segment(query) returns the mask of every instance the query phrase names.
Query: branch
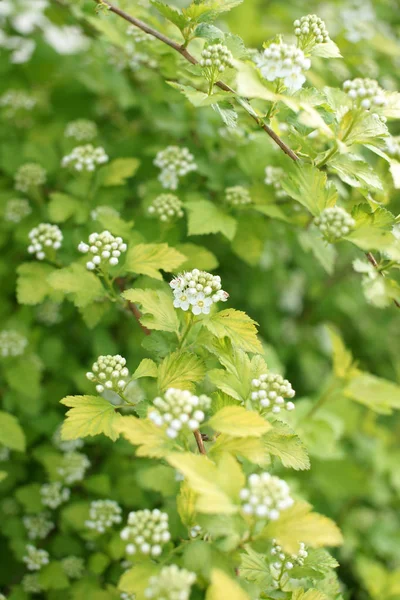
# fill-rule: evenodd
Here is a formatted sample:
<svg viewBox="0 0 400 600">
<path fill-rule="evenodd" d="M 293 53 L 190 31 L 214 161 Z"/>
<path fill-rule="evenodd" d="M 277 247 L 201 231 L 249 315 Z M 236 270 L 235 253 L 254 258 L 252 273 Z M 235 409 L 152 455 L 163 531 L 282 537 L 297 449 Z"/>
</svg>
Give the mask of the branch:
<svg viewBox="0 0 400 600">
<path fill-rule="evenodd" d="M 131 24 L 137 27 L 148 34 L 156 38 L 173 49 L 189 62 L 194 65 L 198 64 L 197 60 L 193 55 L 189 53 L 187 49 L 148 25 L 139 19 L 133 17 L 124 11 L 113 5 L 106 0 L 93 0 L 99 4 L 107 6 L 110 11 L 116 14 Z M 233 89 L 222 81 L 219 81 L 214 84 L 224 91 L 232 93 L 237 96 L 237 100 L 244 109 L 271 138 L 282 150 L 286 154 L 294 161 L 300 160 L 293 150 L 285 144 L 281 138 L 266 124 L 259 118 L 248 103 L 241 99 Z"/>
<path fill-rule="evenodd" d="M 368 260 L 374 267 L 374 268 L 378 269 L 379 265 L 374 256 L 371 252 L 365 253 Z M 396 307 L 399 308 L 400 308 L 400 303 L 395 299 L 393 299 L 393 301 Z M 383 276 L 384 276 L 382 272 L 381 274 Z"/>
<path fill-rule="evenodd" d="M 203 437 L 199 430 L 195 430 L 193 433 L 196 440 L 197 445 L 200 453 L 204 455 L 208 454 L 207 453 L 204 444 Z"/>
</svg>

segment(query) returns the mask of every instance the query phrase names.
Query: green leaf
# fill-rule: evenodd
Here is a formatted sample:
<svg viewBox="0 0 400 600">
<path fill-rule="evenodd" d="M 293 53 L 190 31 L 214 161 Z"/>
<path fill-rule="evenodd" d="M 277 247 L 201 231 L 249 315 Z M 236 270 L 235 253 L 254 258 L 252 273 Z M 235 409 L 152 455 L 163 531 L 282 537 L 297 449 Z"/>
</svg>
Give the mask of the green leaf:
<svg viewBox="0 0 400 600">
<path fill-rule="evenodd" d="M 245 437 L 249 436 L 258 437 L 265 433 L 271 429 L 271 424 L 262 417 L 257 412 L 247 410 L 243 407 L 239 406 L 226 406 L 219 411 L 206 423 L 216 431 L 235 437 Z"/>
<path fill-rule="evenodd" d="M 122 418 L 113 405 L 103 398 L 92 396 L 68 396 L 61 400 L 62 404 L 71 408 L 66 414 L 66 420 L 62 427 L 62 439 L 67 440 L 71 440 L 101 434 L 105 435 L 114 441 L 118 438 L 118 421 Z"/>
<path fill-rule="evenodd" d="M 188 528 L 195 524 L 196 514 L 195 504 L 196 502 L 196 494 L 190 487 L 186 482 L 182 482 L 179 493 L 177 497 L 177 509 L 181 520 L 184 525 Z"/>
<path fill-rule="evenodd" d="M 1 444 L 13 450 L 24 452 L 26 447 L 25 434 L 16 417 L 3 411 L 0 411 L 0 444 Z"/>
<path fill-rule="evenodd" d="M 112 214 L 106 214 L 99 211 L 96 217 L 96 221 L 102 225 L 105 229 L 109 230 L 112 234 L 117 236 L 121 236 L 125 239 L 129 238 L 131 234 L 134 221 L 127 221 L 123 220 L 120 216 Z"/>
<path fill-rule="evenodd" d="M 233 346 L 247 352 L 258 353 L 263 353 L 262 345 L 257 337 L 257 323 L 253 320 L 244 312 L 233 309 L 227 309 L 219 312 L 210 318 L 202 320 L 202 325 L 208 329 L 214 335 L 219 338 L 228 337 L 231 341 Z"/>
<path fill-rule="evenodd" d="M 221 233 L 231 241 L 235 235 L 237 223 L 235 219 L 221 210 L 218 206 L 207 200 L 193 200 L 184 204 L 188 212 L 188 235 L 202 235 L 216 233 Z"/>
<path fill-rule="evenodd" d="M 113 186 L 124 185 L 127 179 L 134 176 L 140 164 L 139 160 L 135 158 L 117 158 L 104 167 L 101 172 L 101 184 L 104 186 Z"/>
<path fill-rule="evenodd" d="M 241 563 L 239 569 L 240 576 L 249 581 L 255 582 L 259 586 L 262 588 L 268 588 L 272 586 L 272 577 L 269 566 L 264 555 L 260 554 L 253 550 L 250 546 L 245 546 L 246 553 L 241 555 Z"/>
<path fill-rule="evenodd" d="M 220 434 L 212 446 L 209 451 L 209 455 L 214 458 L 218 458 L 224 453 L 228 453 L 234 456 L 242 457 L 255 464 L 262 466 L 268 465 L 270 463 L 269 456 L 265 450 L 262 438 L 256 437 L 234 437 L 224 434 Z"/>
<path fill-rule="evenodd" d="M 18 266 L 17 270 L 18 276 L 16 293 L 19 304 L 34 305 L 41 303 L 53 290 L 47 280 L 48 276 L 56 270 L 53 267 L 44 263 L 32 262 L 30 263 L 23 263 Z"/>
<path fill-rule="evenodd" d="M 126 291 L 121 295 L 128 301 L 139 304 L 143 313 L 139 321 L 148 329 L 172 332 L 179 332 L 179 322 L 176 311 L 173 306 L 172 296 L 164 291 L 147 289 L 131 289 Z"/>
<path fill-rule="evenodd" d="M 8 473 L 4 471 L 1 471 L 0 469 L 0 483 L 8 477 Z"/>
<path fill-rule="evenodd" d="M 152 377 L 157 378 L 158 372 L 158 368 L 155 362 L 151 359 L 145 358 L 141 362 L 133 374 L 131 379 L 138 379 L 144 377 Z"/>
<path fill-rule="evenodd" d="M 284 467 L 291 468 L 298 470 L 310 469 L 310 462 L 307 451 L 300 438 L 285 425 L 278 422 L 274 424 L 274 428 L 263 436 L 262 440 L 266 451 L 275 456 L 279 457 Z"/>
<path fill-rule="evenodd" d="M 123 416 L 118 422 L 116 426 L 119 432 L 132 444 L 139 447 L 136 452 L 137 456 L 144 456 L 154 458 L 162 458 L 169 454 L 172 450 L 174 445 L 172 440 L 166 436 L 163 428 L 157 426 L 148 419 L 141 419 L 131 416 Z"/>
<path fill-rule="evenodd" d="M 386 125 L 378 118 L 374 116 L 368 111 L 364 111 L 360 117 L 360 113 L 355 114 L 355 109 L 346 112 L 340 124 L 342 132 L 350 131 L 349 135 L 346 137 L 345 142 L 348 147 L 354 144 L 369 144 L 379 146 L 384 138 L 388 135 L 388 130 Z M 355 124 L 351 126 L 350 124 L 354 121 L 354 117 L 356 117 Z"/>
<path fill-rule="evenodd" d="M 312 48 L 310 53 L 312 56 L 316 56 L 324 58 L 342 58 L 339 48 L 333 40 L 328 40 L 330 41 L 324 43 L 318 44 Z"/>
<path fill-rule="evenodd" d="M 78 222 L 83 222 L 85 219 L 87 211 L 87 206 L 80 200 L 69 195 L 57 192 L 50 194 L 50 201 L 48 205 L 48 210 L 50 221 L 56 223 L 63 223 L 73 216 L 77 217 Z"/>
<path fill-rule="evenodd" d="M 31 483 L 16 489 L 15 496 L 19 503 L 23 505 L 24 512 L 30 514 L 34 514 L 42 511 L 43 509 L 42 498 L 40 490 L 41 490 L 41 484 L 37 483 Z"/>
<path fill-rule="evenodd" d="M 298 238 L 303 250 L 310 251 L 329 275 L 333 274 L 335 267 L 335 263 L 337 256 L 337 252 L 333 244 L 326 242 L 322 237 L 319 231 L 316 227 L 311 227 L 306 230 L 301 230 L 298 234 Z"/>
<path fill-rule="evenodd" d="M 392 414 L 393 409 L 400 409 L 400 386 L 388 380 L 363 372 L 359 372 L 359 374 L 352 378 L 348 385 L 344 389 L 345 396 L 362 404 L 380 414 Z"/>
<path fill-rule="evenodd" d="M 151 4 L 166 18 L 179 28 L 181 31 L 188 25 L 188 21 L 184 15 L 172 6 L 163 3 L 158 0 L 151 0 Z"/>
<path fill-rule="evenodd" d="M 231 600 L 250 600 L 250 597 L 239 584 L 239 583 L 227 575 L 224 571 L 217 569 L 213 569 L 211 575 L 211 583 L 206 592 L 206 600 L 221 600 L 224 598 Z"/>
<path fill-rule="evenodd" d="M 130 248 L 127 253 L 125 264 L 125 269 L 129 272 L 146 275 L 156 279 L 162 280 L 161 270 L 168 272 L 173 271 L 185 262 L 186 257 L 175 249 L 168 246 L 168 244 L 139 244 Z"/>
<path fill-rule="evenodd" d="M 198 107 L 206 107 L 210 106 L 219 102 L 223 102 L 235 96 L 235 94 L 230 92 L 225 92 L 221 91 L 210 95 L 196 89 L 190 86 L 185 85 L 172 81 L 166 81 L 170 86 L 179 91 L 190 101 L 193 106 Z"/>
<path fill-rule="evenodd" d="M 335 205 L 337 196 L 337 190 L 332 182 L 328 182 L 326 173 L 311 165 L 298 162 L 293 165 L 287 177 L 282 180 L 282 186 L 288 195 L 297 201 L 310 211 L 312 215 L 317 216 L 326 208 Z"/>
<path fill-rule="evenodd" d="M 217 257 L 209 250 L 205 247 L 190 243 L 176 245 L 177 250 L 186 256 L 186 261 L 179 267 L 184 271 L 196 268 L 210 272 L 216 269 L 219 264 Z"/>
<path fill-rule="evenodd" d="M 135 565 L 123 573 L 118 584 L 119 589 L 130 594 L 136 594 L 139 598 L 144 598 L 144 594 L 145 590 L 148 586 L 148 582 L 150 577 L 157 574 L 158 566 L 149 562 L 144 562 Z"/>
<path fill-rule="evenodd" d="M 294 590 L 291 600 L 329 600 L 328 596 L 324 593 L 318 590 L 314 589 L 310 589 L 306 591 L 301 588 Z"/>
<path fill-rule="evenodd" d="M 305 577 L 309 577 L 315 579 L 321 579 L 327 575 L 333 569 L 339 566 L 339 563 L 325 550 L 321 548 L 317 549 L 308 549 L 308 555 L 305 559 L 303 565 L 295 567 L 291 572 L 291 577 L 299 579 Z"/>
<path fill-rule="evenodd" d="M 383 189 L 382 182 L 374 169 L 366 162 L 358 156 L 348 153 L 347 154 L 337 155 L 329 162 L 329 168 L 339 175 L 342 181 L 355 188 L 364 188 L 368 190 L 382 191 Z"/>
<path fill-rule="evenodd" d="M 205 366 L 202 360 L 195 354 L 187 352 L 176 351 L 168 355 L 159 366 L 158 371 L 158 387 L 162 392 L 170 388 L 175 388 L 187 390 L 194 390 L 194 384 L 201 381 L 204 377 L 206 372 Z"/>
<path fill-rule="evenodd" d="M 69 587 L 69 581 L 60 562 L 52 562 L 43 567 L 40 571 L 38 575 L 39 582 L 41 586 L 44 590 L 60 590 L 65 589 Z"/>
<path fill-rule="evenodd" d="M 86 267 L 76 262 L 66 267 L 53 272 L 48 276 L 48 281 L 54 290 L 61 291 L 72 296 L 72 300 L 77 308 L 81 308 L 86 306 L 95 300 L 104 297 L 105 293 L 102 285 L 98 277 L 86 269 Z"/>
</svg>

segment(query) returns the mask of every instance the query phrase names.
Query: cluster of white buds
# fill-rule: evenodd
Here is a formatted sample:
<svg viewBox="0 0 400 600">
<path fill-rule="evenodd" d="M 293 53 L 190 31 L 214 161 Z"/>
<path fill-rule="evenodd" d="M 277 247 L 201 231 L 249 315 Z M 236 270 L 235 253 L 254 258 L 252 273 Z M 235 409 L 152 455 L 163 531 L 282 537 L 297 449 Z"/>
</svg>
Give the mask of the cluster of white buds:
<svg viewBox="0 0 400 600">
<path fill-rule="evenodd" d="M 302 50 L 293 45 L 273 43 L 265 49 L 262 54 L 255 57 L 255 61 L 263 77 L 271 82 L 278 80 L 282 80 L 283 84 L 289 91 L 294 92 L 301 88 L 306 79 L 303 72 L 308 70 L 311 65 L 310 59 L 306 58 Z"/>
<path fill-rule="evenodd" d="M 84 119 L 78 119 L 68 123 L 65 129 L 64 135 L 68 138 L 72 138 L 79 142 L 87 141 L 91 141 L 97 136 L 98 132 L 96 123 L 90 120 Z"/>
<path fill-rule="evenodd" d="M 42 503 L 45 506 L 47 506 L 52 509 L 56 509 L 62 504 L 68 501 L 70 496 L 70 491 L 67 487 L 63 487 L 62 483 L 58 481 L 42 485 L 40 491 Z"/>
<path fill-rule="evenodd" d="M 23 354 L 28 344 L 28 340 L 21 334 L 17 331 L 13 330 L 4 330 L 0 332 L 0 356 L 5 358 L 10 357 L 14 357 L 19 356 Z"/>
<path fill-rule="evenodd" d="M 15 175 L 15 189 L 23 192 L 27 192 L 33 188 L 43 185 L 46 181 L 47 177 L 46 171 L 43 167 L 38 164 L 34 163 L 26 163 L 19 168 Z"/>
<path fill-rule="evenodd" d="M 304 563 L 304 559 L 308 557 L 308 552 L 306 551 L 304 542 L 299 543 L 299 549 L 297 553 L 291 554 L 287 554 L 283 552 L 282 547 L 278 544 L 277 540 L 272 539 L 273 546 L 271 550 L 271 555 L 274 561 L 270 565 L 271 574 L 273 579 L 273 585 L 277 590 L 284 584 L 284 580 L 290 577 L 290 571 L 296 566 L 302 566 Z"/>
<path fill-rule="evenodd" d="M 66 574 L 68 578 L 73 579 L 81 579 L 84 573 L 85 569 L 85 565 L 84 560 L 80 557 L 73 556 L 69 556 L 61 560 L 61 565 L 65 574 Z"/>
<path fill-rule="evenodd" d="M 43 589 L 38 576 L 36 572 L 31 574 L 27 574 L 22 578 L 21 583 L 23 589 L 26 593 L 31 594 L 40 594 L 43 590 Z"/>
<path fill-rule="evenodd" d="M 189 536 L 193 539 L 194 539 L 203 535 L 204 533 L 202 527 L 199 525 L 195 525 L 190 529 L 189 534 Z"/>
<path fill-rule="evenodd" d="M 39 549 L 29 543 L 26 547 L 26 554 L 23 558 L 23 561 L 26 565 L 28 570 L 32 571 L 36 571 L 41 569 L 45 565 L 49 564 L 49 555 L 47 551 L 42 549 Z"/>
<path fill-rule="evenodd" d="M 104 205 L 100 205 L 102 206 L 98 206 L 90 212 L 91 219 L 93 220 L 97 220 L 103 218 L 105 219 L 110 218 L 118 218 L 120 217 L 120 213 L 114 208 L 110 206 Z"/>
<path fill-rule="evenodd" d="M 245 187 L 241 186 L 234 186 L 226 188 L 225 193 L 225 199 L 226 203 L 234 207 L 248 205 L 252 203 L 252 200 L 249 191 Z"/>
<path fill-rule="evenodd" d="M 83 171 L 94 172 L 97 166 L 108 162 L 108 156 L 102 147 L 95 148 L 92 144 L 85 144 L 87 145 L 75 147 L 70 154 L 64 156 L 61 163 L 62 167 L 72 166 L 76 170 L 80 172 Z"/>
<path fill-rule="evenodd" d="M 36 319 L 41 323 L 46 326 L 52 326 L 62 321 L 61 308 L 61 304 L 57 302 L 50 300 L 45 300 L 42 304 L 38 305 L 35 311 Z"/>
<path fill-rule="evenodd" d="M 18 223 L 32 212 L 32 210 L 28 200 L 24 199 L 15 198 L 9 200 L 6 205 L 4 213 L 4 219 L 9 222 Z"/>
<path fill-rule="evenodd" d="M 139 43 L 147 41 L 153 41 L 154 38 L 149 34 L 145 32 L 137 27 L 133 25 L 128 26 L 128 27 L 126 32 L 128 36 L 132 37 L 135 43 Z"/>
<path fill-rule="evenodd" d="M 294 32 L 298 39 L 301 49 L 309 51 L 314 45 L 330 42 L 330 37 L 325 24 L 323 20 L 314 14 L 309 14 L 311 15 L 304 16 L 299 20 L 295 20 L 293 24 L 295 28 Z"/>
<path fill-rule="evenodd" d="M 144 593 L 145 598 L 156 600 L 189 600 L 192 586 L 196 580 L 196 575 L 188 570 L 178 568 L 176 565 L 164 566 L 159 573 L 149 578 L 148 585 Z"/>
<path fill-rule="evenodd" d="M 386 145 L 386 150 L 388 154 L 392 157 L 398 159 L 396 160 L 400 160 L 400 137 L 395 137 L 391 136 L 385 139 Z"/>
<path fill-rule="evenodd" d="M 124 390 L 127 384 L 127 379 L 129 375 L 129 372 L 126 366 L 126 359 L 119 355 L 102 355 L 98 357 L 97 361 L 93 363 L 91 372 L 86 373 L 86 377 L 91 381 L 97 383 L 96 387 L 97 393 L 102 393 L 105 389 L 112 390 L 118 393 Z"/>
<path fill-rule="evenodd" d="M 185 311 L 190 309 L 194 315 L 209 314 L 212 304 L 221 301 L 225 302 L 230 295 L 221 288 L 221 278 L 204 271 L 194 269 L 191 271 L 180 274 L 170 282 L 170 286 L 173 290 L 174 298 L 174 308 L 180 308 Z"/>
<path fill-rule="evenodd" d="M 155 216 L 161 221 L 166 222 L 171 221 L 176 218 L 181 218 L 185 215 L 182 209 L 182 202 L 175 194 L 162 194 L 155 198 L 148 208 L 148 213 L 153 216 Z"/>
<path fill-rule="evenodd" d="M 354 102 L 358 106 L 365 109 L 369 109 L 372 107 L 380 107 L 386 105 L 386 99 L 384 95 L 384 90 L 381 88 L 376 80 L 365 78 L 356 78 L 352 80 L 346 80 L 343 84 L 343 89 Z"/>
<path fill-rule="evenodd" d="M 87 456 L 74 450 L 73 452 L 68 452 L 63 455 L 60 466 L 58 467 L 57 471 L 65 483 L 69 485 L 83 480 L 87 469 L 89 468 L 91 464 Z"/>
<path fill-rule="evenodd" d="M 162 552 L 162 545 L 168 543 L 171 537 L 169 531 L 168 518 L 168 514 L 156 509 L 153 510 L 145 509 L 138 511 L 129 513 L 128 518 L 128 526 L 123 529 L 120 535 L 122 540 L 130 542 L 126 546 L 126 551 L 128 555 L 132 555 L 138 552 L 145 555 L 150 555 L 157 558 Z"/>
<path fill-rule="evenodd" d="M 9 460 L 10 456 L 10 449 L 7 447 L 1 444 L 0 445 L 0 462 L 6 462 Z"/>
<path fill-rule="evenodd" d="M 295 501 L 291 498 L 288 484 L 283 480 L 264 471 L 261 475 L 253 474 L 249 476 L 247 486 L 240 491 L 240 498 L 242 501 L 242 510 L 244 514 L 253 516 L 259 519 L 278 520 L 280 512 L 292 506 Z"/>
<path fill-rule="evenodd" d="M 42 539 L 46 538 L 49 533 L 55 526 L 53 522 L 48 518 L 50 514 L 46 512 L 42 512 L 34 515 L 27 515 L 23 517 L 23 523 L 27 531 L 29 539 Z"/>
<path fill-rule="evenodd" d="M 131 594 L 126 592 L 122 592 L 120 596 L 120 599 L 123 600 L 136 600 L 136 595 L 135 593 L 131 593 Z"/>
<path fill-rule="evenodd" d="M 314 219 L 314 223 L 319 229 L 327 241 L 334 242 L 349 234 L 355 225 L 355 221 L 346 210 L 337 206 L 324 209 L 318 217 Z"/>
<path fill-rule="evenodd" d="M 286 196 L 286 192 L 282 187 L 282 181 L 284 177 L 284 172 L 281 167 L 267 166 L 265 169 L 265 177 L 264 182 L 268 185 L 274 186 L 275 192 L 277 197 L 282 197 Z"/>
<path fill-rule="evenodd" d="M 39 261 L 45 259 L 50 250 L 58 250 L 61 246 L 63 238 L 63 234 L 58 226 L 47 223 L 41 223 L 30 231 L 29 234 L 30 243 L 27 249 L 29 254 L 34 254 Z"/>
<path fill-rule="evenodd" d="M 122 510 L 116 501 L 107 499 L 105 500 L 100 500 L 92 501 L 89 510 L 89 519 L 84 523 L 88 528 L 96 531 L 101 534 L 112 527 L 115 524 L 121 523 L 122 519 Z"/>
<path fill-rule="evenodd" d="M 4 107 L 11 108 L 14 114 L 18 111 L 31 111 L 35 107 L 37 103 L 36 99 L 31 96 L 22 90 L 10 89 L 3 94 L 0 98 L 0 106 Z"/>
<path fill-rule="evenodd" d="M 283 407 L 289 411 L 294 410 L 295 406 L 291 401 L 285 402 L 285 398 L 292 398 L 296 395 L 289 381 L 278 374 L 272 373 L 263 373 L 258 378 L 251 380 L 251 401 L 259 403 L 261 411 L 265 410 L 270 411 L 276 414 L 280 412 Z"/>
<path fill-rule="evenodd" d="M 234 68 L 233 57 L 229 49 L 225 45 L 218 43 L 215 44 L 207 45 L 203 50 L 201 54 L 200 66 L 202 67 L 204 76 L 210 83 L 212 86 L 218 79 L 220 74 L 224 72 L 226 68 Z"/>
<path fill-rule="evenodd" d="M 196 430 L 205 418 L 205 411 L 209 409 L 211 404 L 211 399 L 205 395 L 195 396 L 190 391 L 170 388 L 165 392 L 164 397 L 156 397 L 153 401 L 154 408 L 149 411 L 148 416 L 153 423 L 158 426 L 166 426 L 166 435 L 172 439 L 176 438 L 181 430 L 188 430 L 192 431 Z"/>
<path fill-rule="evenodd" d="M 82 253 L 88 253 L 92 255 L 91 260 L 86 263 L 87 270 L 93 270 L 100 266 L 107 265 L 116 266 L 119 262 L 120 255 L 127 250 L 127 244 L 123 242 L 122 237 L 115 237 L 108 231 L 106 230 L 101 233 L 91 233 L 88 240 L 89 243 L 80 242 L 77 249 Z"/>
<path fill-rule="evenodd" d="M 159 180 L 164 188 L 173 190 L 177 189 L 179 181 L 179 177 L 182 177 L 191 172 L 197 170 L 197 166 L 194 161 L 194 157 L 186 147 L 169 146 L 158 153 L 154 161 L 154 165 L 161 169 Z"/>
</svg>

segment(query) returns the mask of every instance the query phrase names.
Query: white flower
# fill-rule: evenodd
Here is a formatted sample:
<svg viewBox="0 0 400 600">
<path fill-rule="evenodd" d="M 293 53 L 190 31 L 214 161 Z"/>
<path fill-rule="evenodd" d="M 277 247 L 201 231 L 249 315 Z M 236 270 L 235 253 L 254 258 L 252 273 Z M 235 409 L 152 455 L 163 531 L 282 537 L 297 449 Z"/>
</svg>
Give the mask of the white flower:
<svg viewBox="0 0 400 600">
<path fill-rule="evenodd" d="M 282 80 L 285 86 L 289 91 L 294 92 L 301 88 L 305 80 L 305 77 L 302 72 L 308 70 L 311 65 L 310 59 L 306 58 L 302 50 L 293 45 L 289 45 L 282 43 L 279 44 L 273 43 L 265 49 L 262 54 L 255 57 L 255 61 L 263 77 L 269 81 Z"/>
<path fill-rule="evenodd" d="M 349 234 L 355 228 L 355 221 L 346 210 L 337 206 L 324 209 L 318 217 L 314 219 L 314 223 L 319 229 L 327 241 L 334 242 Z"/>
<path fill-rule="evenodd" d="M 95 171 L 96 167 L 105 163 L 108 162 L 109 158 L 102 147 L 95 147 L 91 144 L 85 144 L 87 145 L 75 147 L 70 154 L 64 156 L 61 163 L 62 167 L 72 166 L 73 168 L 79 172 L 86 171 L 91 172 Z"/>
<path fill-rule="evenodd" d="M 87 456 L 81 453 L 74 451 L 68 452 L 63 455 L 60 466 L 56 470 L 66 484 L 70 485 L 84 479 L 86 471 L 90 466 L 90 462 Z"/>
<path fill-rule="evenodd" d="M 68 123 L 65 129 L 64 135 L 68 138 L 72 138 L 79 142 L 87 141 L 91 141 L 97 136 L 98 132 L 96 123 L 92 121 L 85 119 L 78 119 Z"/>
<path fill-rule="evenodd" d="M 240 491 L 240 498 L 242 502 L 242 510 L 245 515 L 251 516 L 257 519 L 276 520 L 279 518 L 280 512 L 292 506 L 294 502 L 290 495 L 289 485 L 283 480 L 264 471 L 261 475 L 253 474 L 248 477 L 247 486 Z"/>
<path fill-rule="evenodd" d="M 285 197 L 286 193 L 282 186 L 282 181 L 284 177 L 284 170 L 279 167 L 270 166 L 265 167 L 265 177 L 264 181 L 266 184 L 274 187 L 276 195 L 276 197 Z"/>
<path fill-rule="evenodd" d="M 69 499 L 70 495 L 70 489 L 63 487 L 61 482 L 56 481 L 52 483 L 42 485 L 40 490 L 42 502 L 42 504 L 51 508 L 54 509 L 56 508 Z"/>
<path fill-rule="evenodd" d="M 226 188 L 225 193 L 225 199 L 226 203 L 234 207 L 239 206 L 243 206 L 251 204 L 252 200 L 249 191 L 245 187 L 241 186 L 235 186 Z"/>
<path fill-rule="evenodd" d="M 90 45 L 90 39 L 84 35 L 82 29 L 77 26 L 67 26 L 58 27 L 48 22 L 45 26 L 43 36 L 47 43 L 58 53 L 62 55 L 73 55 L 84 51 L 88 49 Z"/>
<path fill-rule="evenodd" d="M 205 412 L 210 408 L 211 402 L 210 398 L 205 395 L 197 396 L 186 390 L 182 390 L 173 388 L 169 388 L 165 393 L 163 397 L 158 397 L 153 400 L 153 408 L 149 409 L 148 418 L 156 425 L 162 427 L 166 427 L 166 435 L 172 439 L 176 439 L 181 431 L 195 431 L 205 419 Z"/>
<path fill-rule="evenodd" d="M 25 351 L 28 344 L 28 340 L 22 335 L 18 331 L 12 330 L 4 330 L 0 332 L 0 357 L 14 357 L 22 355 Z"/>
<path fill-rule="evenodd" d="M 180 308 L 186 312 L 189 308 L 191 304 L 191 296 L 186 292 L 181 290 L 177 290 L 173 303 L 174 308 Z"/>
<path fill-rule="evenodd" d="M 112 390 L 118 393 L 124 390 L 128 382 L 129 372 L 126 366 L 126 359 L 119 355 L 101 355 L 92 366 L 92 371 L 87 373 L 86 376 L 90 381 L 97 383 L 96 387 L 97 393 L 102 393 L 105 389 Z"/>
<path fill-rule="evenodd" d="M 154 161 L 155 166 L 159 167 L 162 170 L 159 176 L 159 180 L 164 188 L 174 190 L 178 187 L 179 178 L 184 176 L 190 172 L 198 169 L 193 156 L 187 148 L 175 146 L 169 146 L 158 153 Z"/>
<path fill-rule="evenodd" d="M 316 15 L 308 15 L 302 17 L 294 22 L 295 31 L 294 31 L 299 41 L 300 48 L 304 51 L 310 51 L 315 45 L 329 42 L 330 40 L 329 34 L 326 28 L 325 22 Z"/>
<path fill-rule="evenodd" d="M 224 72 L 226 68 L 234 68 L 233 57 L 229 49 L 223 44 L 218 43 L 214 44 L 206 45 L 201 54 L 200 67 L 202 68 L 203 74 L 207 81 L 212 85 L 218 80 L 220 75 Z"/>
<path fill-rule="evenodd" d="M 112 500 L 107 499 L 103 500 L 92 501 L 89 510 L 89 520 L 85 521 L 85 525 L 90 529 L 94 530 L 101 534 L 114 526 L 112 525 L 121 523 L 122 519 L 122 510 L 116 502 Z"/>
<path fill-rule="evenodd" d="M 109 231 L 106 230 L 100 233 L 93 233 L 89 235 L 88 243 L 81 241 L 78 246 L 78 250 L 85 254 L 89 253 L 91 259 L 85 264 L 88 270 L 110 266 L 116 266 L 119 262 L 120 255 L 127 250 L 127 244 L 123 242 L 122 238 L 118 236 L 114 237 Z"/>
<path fill-rule="evenodd" d="M 185 215 L 182 209 L 182 202 L 176 195 L 170 194 L 162 194 L 156 197 L 148 208 L 148 213 L 153 216 L 156 216 L 160 221 L 167 222 L 177 218 L 181 218 Z"/>
<path fill-rule="evenodd" d="M 257 378 L 252 380 L 251 385 L 251 389 L 250 400 L 257 403 L 261 411 L 271 411 L 277 415 L 283 407 L 290 411 L 296 407 L 292 402 L 285 402 L 285 398 L 293 398 L 295 394 L 289 381 L 285 379 L 283 379 L 281 375 L 272 373 L 264 373 Z"/>
<path fill-rule="evenodd" d="M 30 231 L 29 236 L 30 243 L 27 250 L 29 254 L 34 254 L 38 260 L 42 260 L 48 256 L 50 251 L 58 250 L 61 246 L 63 238 L 63 235 L 58 226 L 46 223 L 41 223 Z"/>
<path fill-rule="evenodd" d="M 297 553 L 288 554 L 283 551 L 282 547 L 278 543 L 274 538 L 272 541 L 273 545 L 270 553 L 273 561 L 270 565 L 270 569 L 273 580 L 273 585 L 275 589 L 281 589 L 281 580 L 284 575 L 290 576 L 289 573 L 295 566 L 303 566 L 305 558 L 309 555 L 305 548 L 305 544 L 302 542 L 299 543 L 299 549 Z"/>
<path fill-rule="evenodd" d="M 200 292 L 191 298 L 190 303 L 192 306 L 192 313 L 196 315 L 205 314 L 209 314 L 212 305 L 215 301 L 210 297 L 206 297 L 204 293 Z"/>
<path fill-rule="evenodd" d="M 11 36 L 4 41 L 3 46 L 9 50 L 11 50 L 10 61 L 13 64 L 21 64 L 25 63 L 29 61 L 36 47 L 35 41 L 21 37 L 17 36 Z"/>
<path fill-rule="evenodd" d="M 385 91 L 379 86 L 378 81 L 367 78 L 356 78 L 352 80 L 346 80 L 343 84 L 343 89 L 352 100 L 355 105 L 367 110 L 373 107 L 375 109 L 383 106 L 386 104 Z"/>
<path fill-rule="evenodd" d="M 144 594 L 146 598 L 154 600 L 189 600 L 192 586 L 196 580 L 196 575 L 188 570 L 179 568 L 175 565 L 170 565 L 162 568 L 157 575 L 150 577 L 148 584 Z"/>
<path fill-rule="evenodd" d="M 36 514 L 32 515 L 27 515 L 23 517 L 23 523 L 27 531 L 29 539 L 42 539 L 46 538 L 49 533 L 55 526 L 53 522 L 49 520 L 49 514 L 46 512 Z"/>
<path fill-rule="evenodd" d="M 170 541 L 171 536 L 169 531 L 168 520 L 168 514 L 157 509 L 151 510 L 147 509 L 129 513 L 128 518 L 128 526 L 123 529 L 120 535 L 123 540 L 127 542 L 126 551 L 129 556 L 138 553 L 155 557 L 159 556 L 162 552 L 162 546 Z"/>
<path fill-rule="evenodd" d="M 28 200 L 24 199 L 14 198 L 8 201 L 5 208 L 4 215 L 4 219 L 9 222 L 18 223 L 32 212 L 32 210 Z"/>
<path fill-rule="evenodd" d="M 23 558 L 23 561 L 26 565 L 28 569 L 32 571 L 39 570 L 45 565 L 49 564 L 49 556 L 48 552 L 42 549 L 39 549 L 34 546 L 30 544 L 26 546 L 26 554 Z"/>
<path fill-rule="evenodd" d="M 25 35 L 32 33 L 37 27 L 41 27 L 48 21 L 44 15 L 44 11 L 49 5 L 48 0 L 35 0 L 33 3 L 32 0 L 18 0 L 13 4 L 14 8 L 11 18 L 12 26 L 20 33 Z"/>
<path fill-rule="evenodd" d="M 85 564 L 83 559 L 79 557 L 73 556 L 69 556 L 62 559 L 61 563 L 64 573 L 71 579 L 81 579 L 84 573 L 85 568 Z"/>
<path fill-rule="evenodd" d="M 23 192 L 27 192 L 31 189 L 43 185 L 46 181 L 46 170 L 38 164 L 34 163 L 26 163 L 19 168 L 15 175 L 15 189 Z"/>
<path fill-rule="evenodd" d="M 226 301 L 229 295 L 221 287 L 221 280 L 219 276 L 214 276 L 211 274 L 194 268 L 191 272 L 184 272 L 170 282 L 170 286 L 173 290 L 174 298 L 174 307 L 187 311 L 190 307 L 194 315 L 209 314 L 211 305 L 220 301 Z"/>
</svg>

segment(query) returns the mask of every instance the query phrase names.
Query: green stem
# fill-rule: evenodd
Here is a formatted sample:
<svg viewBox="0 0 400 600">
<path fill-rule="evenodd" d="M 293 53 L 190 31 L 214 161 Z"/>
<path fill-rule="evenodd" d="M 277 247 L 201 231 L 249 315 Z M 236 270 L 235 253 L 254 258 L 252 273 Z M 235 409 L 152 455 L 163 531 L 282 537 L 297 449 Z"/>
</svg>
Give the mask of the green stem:
<svg viewBox="0 0 400 600">
<path fill-rule="evenodd" d="M 317 401 L 306 414 L 304 418 L 308 419 L 314 416 L 317 411 L 338 391 L 338 381 L 334 376 L 331 381 Z"/>
<path fill-rule="evenodd" d="M 185 339 L 186 339 L 191 328 L 193 324 L 193 313 L 190 312 L 188 316 L 188 320 L 187 325 L 179 341 L 179 350 L 183 347 Z"/>
<path fill-rule="evenodd" d="M 332 157 L 336 155 L 338 151 L 337 146 L 333 146 L 329 152 L 327 154 L 323 160 L 316 164 L 316 167 L 319 169 L 323 167 Z"/>
</svg>

